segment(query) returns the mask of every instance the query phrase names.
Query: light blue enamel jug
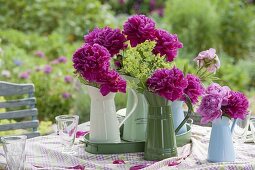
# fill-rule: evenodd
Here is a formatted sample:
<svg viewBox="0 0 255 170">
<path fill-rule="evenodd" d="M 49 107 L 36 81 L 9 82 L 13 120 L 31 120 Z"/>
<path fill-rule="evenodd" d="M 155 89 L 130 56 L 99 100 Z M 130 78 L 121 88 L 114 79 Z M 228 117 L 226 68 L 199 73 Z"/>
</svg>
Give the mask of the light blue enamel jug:
<svg viewBox="0 0 255 170">
<path fill-rule="evenodd" d="M 173 115 L 173 121 L 176 135 L 178 135 L 183 134 L 187 132 L 187 128 L 186 124 L 188 120 L 189 120 L 191 115 L 194 114 L 193 106 L 191 100 L 188 95 L 184 94 L 185 98 L 186 98 L 185 103 L 188 108 L 186 115 L 184 115 L 183 106 L 183 101 L 178 100 L 171 102 L 171 108 Z"/>
<path fill-rule="evenodd" d="M 183 103 L 185 102 L 181 101 L 174 101 L 173 103 L 172 101 L 171 107 L 173 115 L 174 127 L 176 130 L 177 128 L 181 123 L 184 119 L 185 118 L 183 108 Z M 182 134 L 186 132 L 187 132 L 187 128 L 186 126 L 182 126 L 178 132 L 176 133 L 178 134 Z"/>
<path fill-rule="evenodd" d="M 213 162 L 234 162 L 235 160 L 235 154 L 232 137 L 232 133 L 231 130 L 233 130 L 235 124 L 233 123 L 231 129 L 229 126 L 230 120 L 228 117 L 222 116 L 222 117 L 215 119 L 212 123 L 212 128 L 211 132 L 209 145 L 208 152 L 208 161 Z"/>
</svg>

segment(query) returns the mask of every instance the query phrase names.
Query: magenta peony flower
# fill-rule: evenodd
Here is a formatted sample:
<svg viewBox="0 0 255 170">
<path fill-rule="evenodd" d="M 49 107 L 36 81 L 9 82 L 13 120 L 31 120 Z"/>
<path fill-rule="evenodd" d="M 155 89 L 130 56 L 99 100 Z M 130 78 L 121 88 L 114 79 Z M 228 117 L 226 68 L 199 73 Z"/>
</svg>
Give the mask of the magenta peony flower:
<svg viewBox="0 0 255 170">
<path fill-rule="evenodd" d="M 87 35 L 84 36 L 84 38 L 85 42 L 91 45 L 96 44 L 98 44 L 105 47 L 109 52 L 111 55 L 112 56 L 119 53 L 119 52 L 127 47 L 127 44 L 125 44 L 126 40 L 125 36 L 121 33 L 120 29 L 111 29 L 110 27 L 106 27 L 101 29 L 97 28 L 96 28 L 91 32 Z"/>
<path fill-rule="evenodd" d="M 67 76 L 64 77 L 64 81 L 67 83 L 71 83 L 73 79 L 72 76 L 67 75 Z"/>
<path fill-rule="evenodd" d="M 97 81 L 97 82 L 101 84 L 100 87 L 100 91 L 103 96 L 104 96 L 111 92 L 121 92 L 126 93 L 126 82 L 116 71 L 112 70 L 108 72 L 107 72 L 100 77 Z"/>
<path fill-rule="evenodd" d="M 135 47 L 138 44 L 145 42 L 147 40 L 154 40 L 155 38 L 155 22 L 151 19 L 147 17 L 144 15 L 134 15 L 129 18 L 128 21 L 125 22 L 123 26 L 124 30 L 123 32 L 126 36 L 127 34 L 127 39 L 130 40 L 131 47 Z"/>
<path fill-rule="evenodd" d="M 228 99 L 228 104 L 226 106 L 222 106 L 222 109 L 223 113 L 228 115 L 232 118 L 237 119 L 237 118 L 242 119 L 244 119 L 248 113 L 247 110 L 249 106 L 249 102 L 248 100 L 243 93 L 239 92 L 230 91 L 230 95 Z"/>
<path fill-rule="evenodd" d="M 91 83 L 95 83 L 100 87 L 100 91 L 103 96 L 104 96 L 111 92 L 126 92 L 126 82 L 116 71 L 112 70 L 110 70 L 110 54 L 106 48 L 97 44 L 92 45 L 88 44 L 86 44 L 80 48 L 74 53 L 73 58 L 73 65 L 76 70 L 76 72 L 80 74 L 83 78 Z"/>
<path fill-rule="evenodd" d="M 184 89 L 187 88 L 188 84 L 188 82 L 184 77 L 184 75 L 182 71 L 176 68 L 172 68 L 174 69 L 159 69 L 154 72 L 150 78 L 148 78 L 147 82 L 148 90 L 159 95 L 169 100 L 174 101 L 180 98 L 181 98 L 184 93 Z"/>
<path fill-rule="evenodd" d="M 44 58 L 45 56 L 44 52 L 40 51 L 36 51 L 35 54 L 37 56 L 41 58 Z"/>
<path fill-rule="evenodd" d="M 222 100 L 222 105 L 227 105 L 228 101 L 228 99 L 231 89 L 227 86 L 223 86 L 222 88 L 219 84 L 215 83 L 212 83 L 212 84 L 208 86 L 205 92 L 207 93 L 205 94 L 217 94 L 221 96 Z"/>
<path fill-rule="evenodd" d="M 50 74 L 52 71 L 52 67 L 49 65 L 45 65 L 43 69 L 44 73 L 46 74 Z"/>
<path fill-rule="evenodd" d="M 199 114 L 202 116 L 201 123 L 204 124 L 208 123 L 208 122 L 220 117 L 221 115 L 222 117 L 222 112 L 221 108 L 222 100 L 221 96 L 218 94 L 208 94 L 204 96 L 198 109 L 197 112 Z"/>
<path fill-rule="evenodd" d="M 89 44 L 85 44 L 75 52 L 73 56 L 73 65 L 76 70 L 76 72 L 83 76 L 83 78 L 91 82 L 96 81 L 104 72 L 108 72 L 110 65 L 110 54 L 106 48 L 97 44 L 91 45 Z"/>
<path fill-rule="evenodd" d="M 166 55 L 166 60 L 170 62 L 173 61 L 176 56 L 178 52 L 178 49 L 183 47 L 183 45 L 178 39 L 177 35 L 175 34 L 171 34 L 164 30 L 156 30 L 155 34 L 156 40 L 156 45 L 153 51 L 154 54 L 158 54 L 158 53 L 162 56 Z"/>
<path fill-rule="evenodd" d="M 216 50 L 212 48 L 211 48 L 208 50 L 200 52 L 196 58 L 193 60 L 196 61 L 198 66 L 200 67 L 204 67 L 208 70 L 207 71 L 212 73 L 216 72 L 216 70 L 220 68 L 220 61 L 217 55 L 216 54 Z"/>
<path fill-rule="evenodd" d="M 204 92 L 204 87 L 203 87 L 201 82 L 199 78 L 194 75 L 190 74 L 187 74 L 186 79 L 188 80 L 188 84 L 187 88 L 184 89 L 184 93 L 187 95 L 188 95 L 192 102 L 194 104 L 198 102 L 198 97 L 202 95 Z M 185 97 L 182 97 L 183 102 L 184 101 L 186 100 Z"/>
</svg>

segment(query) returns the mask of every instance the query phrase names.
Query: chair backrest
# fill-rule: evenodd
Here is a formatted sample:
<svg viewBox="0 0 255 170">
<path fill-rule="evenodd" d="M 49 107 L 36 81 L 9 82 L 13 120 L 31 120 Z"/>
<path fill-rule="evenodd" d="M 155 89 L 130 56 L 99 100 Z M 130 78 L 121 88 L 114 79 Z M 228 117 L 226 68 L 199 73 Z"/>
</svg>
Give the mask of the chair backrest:
<svg viewBox="0 0 255 170">
<path fill-rule="evenodd" d="M 27 133 L 24 134 L 28 136 L 28 138 L 30 138 L 35 137 L 40 135 L 40 134 L 37 130 L 37 129 L 39 125 L 39 121 L 37 119 L 38 110 L 35 108 L 36 100 L 34 96 L 34 90 L 35 92 L 34 85 L 32 84 L 17 84 L 0 81 L 0 96 L 2 96 L 6 98 L 6 96 L 18 96 L 18 95 L 22 96 L 22 99 L 14 99 L 2 101 L 0 101 L 0 110 L 1 108 L 10 109 L 14 111 L 7 111 L 3 113 L 0 113 L 0 120 L 3 119 L 17 119 L 21 118 L 23 121 L 12 123 L 4 124 L 0 125 L 0 131 L 4 131 L 22 129 L 26 129 Z M 28 120 L 24 120 L 26 118 L 28 118 Z"/>
</svg>

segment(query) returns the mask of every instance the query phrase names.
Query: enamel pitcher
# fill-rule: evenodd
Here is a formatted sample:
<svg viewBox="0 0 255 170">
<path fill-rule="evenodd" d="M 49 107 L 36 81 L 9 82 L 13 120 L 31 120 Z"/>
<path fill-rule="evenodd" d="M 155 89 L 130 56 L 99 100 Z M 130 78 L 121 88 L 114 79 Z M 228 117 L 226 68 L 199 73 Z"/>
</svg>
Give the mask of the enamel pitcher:
<svg viewBox="0 0 255 170">
<path fill-rule="evenodd" d="M 209 145 L 208 152 L 208 161 L 213 162 L 234 162 L 235 160 L 235 154 L 232 137 L 232 132 L 235 125 L 235 123 L 233 123 L 231 129 L 229 126 L 230 119 L 228 117 L 222 116 L 222 117 L 215 119 L 212 123 L 212 128 L 211 132 Z"/>
<path fill-rule="evenodd" d="M 193 109 L 192 103 L 188 95 L 184 95 L 186 99 L 185 102 L 186 106 L 187 104 L 188 110 L 186 115 L 186 117 L 184 113 L 183 106 L 184 102 L 179 100 L 178 100 L 171 102 L 171 108 L 173 115 L 173 122 L 176 135 L 178 135 L 183 134 L 187 132 L 187 128 L 186 124 L 189 119 L 191 114 L 194 112 Z"/>
<path fill-rule="evenodd" d="M 114 101 L 115 93 L 109 93 L 108 95 L 104 96 L 101 94 L 99 89 L 91 86 L 87 86 L 87 90 L 89 95 L 91 99 L 90 116 L 90 140 L 91 142 L 100 143 L 120 143 L 121 141 L 120 136 L 120 132 L 119 127 L 131 116 L 134 111 L 136 106 L 137 106 L 137 98 L 135 95 L 134 100 L 134 104 L 130 114 L 125 117 L 123 121 L 119 124 L 117 117 L 115 103 Z"/>
<path fill-rule="evenodd" d="M 147 120 L 148 108 L 147 103 L 145 99 L 143 94 L 139 93 L 135 90 L 131 89 L 128 89 L 127 105 L 126 112 L 126 116 L 131 115 L 124 124 L 123 135 L 123 140 L 135 142 L 138 141 L 145 141 L 146 134 Z M 138 100 L 137 104 L 133 113 L 131 112 L 133 108 L 135 101 L 136 100 L 134 100 L 137 95 Z"/>
<path fill-rule="evenodd" d="M 174 157 L 177 156 L 177 148 L 175 130 L 174 130 L 172 113 L 171 108 L 171 102 L 164 98 L 148 91 L 145 91 L 144 94 L 146 99 L 148 103 L 148 115 L 147 134 L 145 144 L 145 149 L 144 156 L 145 160 L 157 161 L 165 159 L 170 157 Z"/>
<path fill-rule="evenodd" d="M 138 92 L 137 90 L 130 88 L 128 90 L 127 97 L 126 116 L 130 116 L 129 117 L 126 122 L 125 120 L 124 126 L 122 139 L 127 141 L 136 142 L 145 141 L 146 135 L 147 122 L 148 108 L 146 100 L 143 94 Z M 130 76 L 123 75 L 124 79 L 126 79 L 129 83 L 138 84 L 139 80 Z M 137 101 L 136 106 L 134 112 L 131 112 L 135 103 L 135 98 L 137 98 Z"/>
</svg>

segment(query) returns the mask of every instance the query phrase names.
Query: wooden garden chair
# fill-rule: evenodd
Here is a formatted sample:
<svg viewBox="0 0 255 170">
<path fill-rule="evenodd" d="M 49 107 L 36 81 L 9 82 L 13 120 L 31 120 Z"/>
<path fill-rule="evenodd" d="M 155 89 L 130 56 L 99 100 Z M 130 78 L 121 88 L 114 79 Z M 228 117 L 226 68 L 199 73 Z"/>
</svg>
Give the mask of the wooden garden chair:
<svg viewBox="0 0 255 170">
<path fill-rule="evenodd" d="M 4 101 L 0 101 L 0 109 L 3 108 L 10 110 L 12 110 L 1 113 L 0 114 L 0 120 L 5 119 L 11 120 L 9 119 L 22 120 L 15 123 L 1 124 L 0 125 L 0 131 L 16 130 L 21 129 L 26 129 L 24 133 L 29 138 L 35 137 L 40 135 L 40 134 L 37 129 L 39 125 L 39 121 L 37 119 L 38 110 L 35 108 L 36 100 L 34 96 L 34 90 L 35 92 L 34 85 L 32 84 L 17 84 L 0 81 L 0 96 L 2 96 L 6 99 Z M 15 97 L 15 99 L 8 100 L 7 101 L 6 97 L 10 97 L 11 96 Z M 20 97 L 16 99 L 19 95 Z"/>
</svg>

